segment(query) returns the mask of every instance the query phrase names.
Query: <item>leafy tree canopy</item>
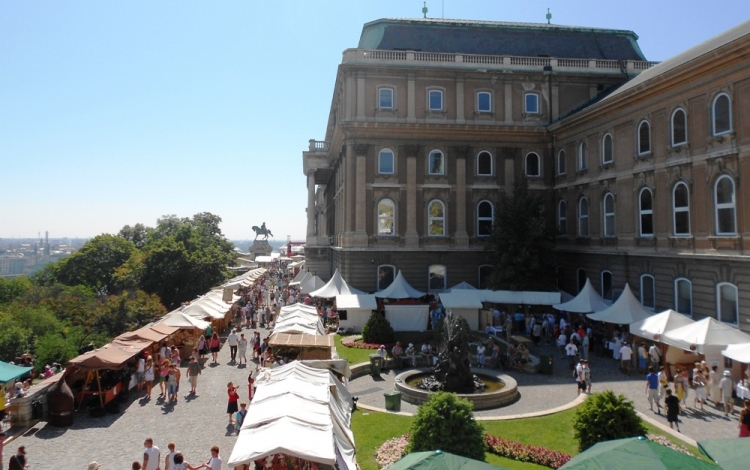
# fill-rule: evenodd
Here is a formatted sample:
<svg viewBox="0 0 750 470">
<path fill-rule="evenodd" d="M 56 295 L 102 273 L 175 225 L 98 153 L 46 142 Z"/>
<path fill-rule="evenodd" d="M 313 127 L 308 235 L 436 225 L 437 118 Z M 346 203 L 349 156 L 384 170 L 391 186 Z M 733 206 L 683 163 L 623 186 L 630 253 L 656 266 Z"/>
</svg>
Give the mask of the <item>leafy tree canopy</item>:
<svg viewBox="0 0 750 470">
<path fill-rule="evenodd" d="M 114 282 L 114 277 L 116 269 L 126 262 L 137 248 L 134 243 L 118 236 L 103 234 L 91 239 L 78 251 L 60 261 L 56 275 L 57 281 L 70 286 L 82 285 L 94 288 L 98 293 L 105 295 L 116 293 Z"/>
<path fill-rule="evenodd" d="M 490 288 L 516 291 L 527 290 L 550 290 L 555 288 L 554 253 L 553 249 L 555 232 L 549 224 L 540 197 L 529 192 L 528 181 L 524 178 L 514 189 L 512 195 L 504 195 L 500 202 L 494 229 L 486 246 L 493 269 L 489 282 Z"/>
</svg>

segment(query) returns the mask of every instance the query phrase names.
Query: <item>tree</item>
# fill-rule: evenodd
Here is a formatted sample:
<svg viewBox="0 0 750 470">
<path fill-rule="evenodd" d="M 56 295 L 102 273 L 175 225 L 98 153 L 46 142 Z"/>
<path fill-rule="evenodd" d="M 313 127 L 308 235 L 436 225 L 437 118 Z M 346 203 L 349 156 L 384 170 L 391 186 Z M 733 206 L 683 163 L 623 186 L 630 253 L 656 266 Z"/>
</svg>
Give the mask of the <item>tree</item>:
<svg viewBox="0 0 750 470">
<path fill-rule="evenodd" d="M 142 249 L 147 240 L 148 231 L 153 230 L 140 223 L 138 223 L 133 226 L 125 225 L 118 234 L 118 236 L 133 243 L 138 249 Z"/>
<path fill-rule="evenodd" d="M 576 415 L 574 423 L 574 434 L 579 443 L 579 450 L 584 451 L 598 442 L 645 435 L 647 431 L 642 421 L 635 411 L 632 402 L 622 395 L 616 395 L 610 389 L 606 391 L 592 395 L 582 404 Z"/>
<path fill-rule="evenodd" d="M 101 307 L 101 313 L 95 324 L 95 330 L 104 334 L 109 337 L 116 336 L 126 331 L 132 331 L 150 322 L 156 317 L 158 317 L 167 312 L 157 296 L 140 291 L 132 291 L 115 296 L 109 296 Z"/>
<path fill-rule="evenodd" d="M 7 278 L 0 278 L 0 304 L 7 304 L 24 295 L 33 288 L 33 284 L 29 278 L 25 276 L 17 276 L 19 277 Z"/>
<path fill-rule="evenodd" d="M 70 256 L 60 261 L 57 271 L 57 281 L 70 286 L 83 285 L 94 288 L 99 294 L 104 295 L 117 293 L 114 281 L 115 271 L 126 262 L 137 249 L 134 243 L 118 236 L 103 234 L 88 241 L 81 249 Z"/>
<path fill-rule="evenodd" d="M 490 259 L 493 269 L 489 282 L 491 288 L 516 291 L 527 290 L 552 290 L 556 287 L 554 264 L 554 253 L 553 249 L 555 232 L 548 224 L 543 205 L 539 197 L 531 194 L 528 188 L 528 181 L 524 178 L 514 189 L 512 195 L 504 195 L 501 199 L 495 225 L 486 247 L 490 254 Z"/>
<path fill-rule="evenodd" d="M 411 427 L 409 439 L 409 452 L 430 451 L 440 450 L 478 460 L 483 461 L 485 448 L 485 433 L 483 428 L 475 419 L 473 415 L 473 405 L 467 400 L 463 399 L 452 393 L 444 392 L 438 392 L 431 395 L 427 402 L 420 405 Z"/>
</svg>

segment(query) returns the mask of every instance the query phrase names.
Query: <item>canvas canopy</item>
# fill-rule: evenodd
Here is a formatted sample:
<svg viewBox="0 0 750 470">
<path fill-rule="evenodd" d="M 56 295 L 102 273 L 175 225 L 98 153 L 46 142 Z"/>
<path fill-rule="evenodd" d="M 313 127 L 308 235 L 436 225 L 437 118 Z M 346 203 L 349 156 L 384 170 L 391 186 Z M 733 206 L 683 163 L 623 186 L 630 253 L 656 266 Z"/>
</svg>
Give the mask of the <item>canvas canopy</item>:
<svg viewBox="0 0 750 470">
<path fill-rule="evenodd" d="M 255 257 L 255 261 L 259 263 L 270 263 L 275 259 L 271 256 L 267 256 L 261 255 Z"/>
<path fill-rule="evenodd" d="M 0 361 L 0 383 L 9 382 L 22 376 L 30 372 L 34 368 L 30 367 L 24 367 L 15 365 Z"/>
<path fill-rule="evenodd" d="M 236 289 L 240 287 L 247 287 L 253 284 L 262 274 L 266 272 L 266 268 L 257 268 L 248 271 L 240 275 L 230 279 L 220 286 L 222 288 L 231 288 Z M 248 260 L 242 260 L 252 262 L 254 261 Z"/>
<path fill-rule="evenodd" d="M 447 290 L 449 291 L 449 292 L 455 289 L 458 290 L 477 290 L 477 288 L 468 283 L 464 281 L 463 281 Z"/>
<path fill-rule="evenodd" d="M 746 470 L 748 467 L 748 456 L 750 456 L 750 439 L 744 438 L 729 438 L 727 439 L 719 439 L 700 441 L 697 442 L 700 451 L 713 461 L 717 463 L 720 468 L 724 470 Z"/>
<path fill-rule="evenodd" d="M 429 305 L 385 305 L 386 318 L 389 322 L 395 331 L 423 331 L 427 330 L 429 311 Z"/>
<path fill-rule="evenodd" d="M 601 311 L 586 315 L 591 319 L 608 323 L 621 324 L 630 324 L 652 316 L 653 312 L 645 308 L 635 296 L 632 292 L 628 284 L 626 284 L 620 297 L 609 307 Z"/>
<path fill-rule="evenodd" d="M 290 283 L 290 285 L 294 286 L 295 285 L 301 285 L 305 283 L 309 280 L 312 279 L 313 275 L 311 273 L 307 272 L 300 271 L 300 272 Z"/>
<path fill-rule="evenodd" d="M 210 324 L 209 322 L 187 315 L 181 311 L 176 310 L 167 314 L 158 321 L 157 324 L 163 324 L 181 329 L 189 329 L 196 328 L 204 331 Z"/>
<path fill-rule="evenodd" d="M 371 294 L 355 294 L 351 295 L 336 295 L 336 305 L 339 310 L 365 310 L 369 311 L 377 309 L 377 302 L 375 296 Z"/>
<path fill-rule="evenodd" d="M 158 330 L 148 325 L 131 332 L 127 332 L 120 335 L 115 339 L 124 341 L 135 340 L 145 340 L 154 343 L 158 343 L 164 340 L 173 333 L 178 330 L 178 328 L 165 325 L 162 325 Z"/>
<path fill-rule="evenodd" d="M 322 287 L 309 293 L 310 297 L 331 298 L 344 294 L 348 295 L 355 294 L 364 294 L 364 292 L 349 286 L 339 273 L 337 268 L 330 280 Z"/>
<path fill-rule="evenodd" d="M 317 308 L 310 305 L 306 305 L 302 303 L 296 303 L 291 305 L 285 306 L 280 308 L 279 318 L 285 318 L 283 317 L 291 312 L 295 312 L 299 311 L 311 315 L 317 315 Z"/>
<path fill-rule="evenodd" d="M 301 317 L 290 317 L 282 321 L 277 319 L 272 332 L 276 333 L 307 334 L 312 335 L 325 335 L 326 331 L 319 318 L 312 320 Z"/>
<path fill-rule="evenodd" d="M 326 284 L 316 275 L 300 285 L 300 292 L 304 294 L 308 294 L 319 289 Z"/>
<path fill-rule="evenodd" d="M 744 344 L 740 344 L 728 345 L 726 349 L 722 351 L 722 355 L 731 359 L 742 363 L 749 364 L 750 362 L 750 343 L 746 343 Z"/>
<path fill-rule="evenodd" d="M 607 309 L 611 304 L 603 299 L 596 291 L 593 287 L 589 279 L 587 278 L 583 289 L 570 301 L 553 305 L 553 308 L 562 311 L 581 313 L 589 313 L 601 311 Z"/>
<path fill-rule="evenodd" d="M 560 292 L 521 291 L 506 291 L 500 290 L 496 291 L 488 290 L 478 290 L 477 295 L 482 302 L 498 303 L 503 304 L 536 305 L 552 305 L 560 302 Z"/>
<path fill-rule="evenodd" d="M 188 316 L 200 319 L 206 318 L 219 319 L 224 318 L 225 312 L 221 312 L 214 306 L 206 302 L 196 301 L 182 309 L 182 313 Z"/>
<path fill-rule="evenodd" d="M 69 361 L 68 365 L 77 367 L 86 370 L 113 369 L 118 369 L 123 368 L 124 364 L 133 357 L 143 351 L 149 344 L 145 341 L 133 340 L 135 341 L 117 341 L 107 344 L 102 347 L 79 356 Z"/>
<path fill-rule="evenodd" d="M 478 309 L 482 308 L 482 303 L 476 294 L 476 291 L 466 290 L 458 290 L 447 293 L 440 293 L 439 297 L 445 309 Z"/>
<path fill-rule="evenodd" d="M 282 347 L 287 346 L 291 347 L 322 348 L 329 349 L 333 347 L 334 342 L 332 336 L 326 335 L 321 335 L 299 334 L 274 332 L 269 339 L 269 345 L 276 347 Z"/>
<path fill-rule="evenodd" d="M 670 309 L 636 322 L 632 323 L 629 328 L 631 334 L 644 338 L 653 339 L 657 341 L 661 341 L 661 335 L 668 331 L 687 325 L 694 323 L 693 320 L 673 310 Z"/>
<path fill-rule="evenodd" d="M 506 467 L 500 467 L 480 461 L 437 450 L 439 451 L 431 451 L 411 453 L 405 456 L 400 460 L 388 467 L 389 470 L 498 470 L 502 470 Z"/>
<path fill-rule="evenodd" d="M 662 341 L 666 344 L 680 348 L 684 350 L 693 350 L 699 353 L 704 353 L 706 346 L 725 346 L 735 344 L 743 344 L 750 343 L 750 336 L 733 327 L 720 322 L 710 317 L 698 321 L 666 332 L 662 336 Z"/>
<path fill-rule="evenodd" d="M 379 298 L 398 299 L 415 299 L 423 297 L 426 294 L 415 289 L 407 282 L 402 273 L 403 272 L 399 270 L 396 277 L 389 286 L 381 291 L 375 293 L 374 295 Z"/>
</svg>

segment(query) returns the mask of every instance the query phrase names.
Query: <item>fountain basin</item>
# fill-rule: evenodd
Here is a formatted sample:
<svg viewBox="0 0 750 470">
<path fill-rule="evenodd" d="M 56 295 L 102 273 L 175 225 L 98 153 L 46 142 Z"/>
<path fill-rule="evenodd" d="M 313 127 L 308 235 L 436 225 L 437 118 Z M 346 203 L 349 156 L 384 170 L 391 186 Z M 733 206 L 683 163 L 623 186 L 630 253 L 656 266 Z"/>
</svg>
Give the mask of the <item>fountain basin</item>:
<svg viewBox="0 0 750 470">
<path fill-rule="evenodd" d="M 456 394 L 460 397 L 468 400 L 474 404 L 474 410 L 483 410 L 501 407 L 509 404 L 517 400 L 519 395 L 516 380 L 506 374 L 495 373 L 491 370 L 472 368 L 472 373 L 484 379 L 501 382 L 505 385 L 496 390 L 465 394 Z M 419 389 L 415 386 L 408 385 L 408 382 L 418 375 L 432 373 L 432 369 L 427 368 L 409 370 L 398 375 L 395 379 L 395 388 L 402 393 L 402 399 L 409 403 L 418 405 L 427 401 L 431 393 L 436 393 Z"/>
</svg>

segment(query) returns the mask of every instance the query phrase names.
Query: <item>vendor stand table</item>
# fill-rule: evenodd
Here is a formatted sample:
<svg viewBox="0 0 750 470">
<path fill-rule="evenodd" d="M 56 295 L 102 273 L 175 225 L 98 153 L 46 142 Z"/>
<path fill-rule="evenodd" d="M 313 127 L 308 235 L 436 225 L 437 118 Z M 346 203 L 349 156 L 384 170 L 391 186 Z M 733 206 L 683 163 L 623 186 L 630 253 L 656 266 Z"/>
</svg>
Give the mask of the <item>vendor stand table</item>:
<svg viewBox="0 0 750 470">
<path fill-rule="evenodd" d="M 746 385 L 743 385 L 743 383 L 739 381 L 736 387 L 736 393 L 738 398 L 741 399 L 750 399 L 750 386 Z"/>
</svg>

